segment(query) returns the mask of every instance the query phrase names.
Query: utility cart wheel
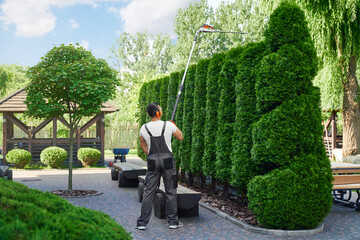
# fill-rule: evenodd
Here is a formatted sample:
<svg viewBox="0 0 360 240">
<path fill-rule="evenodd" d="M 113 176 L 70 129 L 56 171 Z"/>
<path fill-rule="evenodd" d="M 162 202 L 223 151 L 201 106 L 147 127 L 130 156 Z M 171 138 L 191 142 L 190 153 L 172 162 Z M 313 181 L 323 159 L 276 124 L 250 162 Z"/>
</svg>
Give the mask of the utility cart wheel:
<svg viewBox="0 0 360 240">
<path fill-rule="evenodd" d="M 127 187 L 129 185 L 128 180 L 124 175 L 122 171 L 119 171 L 118 176 L 118 186 L 121 187 Z"/>
<path fill-rule="evenodd" d="M 144 190 L 144 184 L 143 182 L 139 182 L 138 187 L 138 199 L 140 203 L 142 202 Z"/>
<path fill-rule="evenodd" d="M 115 181 L 116 180 L 118 180 L 118 172 L 115 168 L 111 168 L 111 179 Z"/>
</svg>

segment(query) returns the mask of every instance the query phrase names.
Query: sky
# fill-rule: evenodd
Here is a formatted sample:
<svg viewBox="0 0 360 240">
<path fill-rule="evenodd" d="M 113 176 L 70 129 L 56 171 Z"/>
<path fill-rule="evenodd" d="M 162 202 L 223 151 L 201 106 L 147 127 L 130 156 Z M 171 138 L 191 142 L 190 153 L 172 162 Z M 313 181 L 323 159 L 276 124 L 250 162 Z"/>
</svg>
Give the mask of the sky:
<svg viewBox="0 0 360 240">
<path fill-rule="evenodd" d="M 161 33 L 167 33 L 173 36 L 173 20 L 178 9 L 185 8 L 189 5 L 190 0 L 0 0 L 0 64 L 16 64 L 24 66 L 32 66 L 37 64 L 45 54 L 55 46 L 79 43 L 83 47 L 90 51 L 98 58 L 108 59 L 111 47 L 115 42 L 121 32 L 128 32 L 132 34 L 137 32 L 146 30 L 153 34 Z M 208 0 L 209 5 L 215 8 L 220 4 L 222 0 Z"/>
</svg>

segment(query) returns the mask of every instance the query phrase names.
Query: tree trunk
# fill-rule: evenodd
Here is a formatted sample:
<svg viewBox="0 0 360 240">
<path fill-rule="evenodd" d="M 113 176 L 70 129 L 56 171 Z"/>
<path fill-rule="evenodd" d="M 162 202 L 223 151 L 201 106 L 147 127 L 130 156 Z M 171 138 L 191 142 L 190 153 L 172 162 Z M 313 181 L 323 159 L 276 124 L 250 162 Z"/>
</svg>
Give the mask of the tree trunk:
<svg viewBox="0 0 360 240">
<path fill-rule="evenodd" d="M 225 199 L 230 199 L 230 184 L 228 183 L 224 183 L 223 187 L 224 187 L 223 193 L 222 194 L 222 198 Z"/>
<path fill-rule="evenodd" d="M 351 56 L 349 60 L 349 64 L 347 76 L 346 81 L 344 78 L 343 85 L 344 94 L 343 101 L 343 148 L 342 152 L 344 157 L 346 156 L 359 154 L 360 146 L 360 118 L 359 95 L 359 87 L 357 82 L 356 73 L 356 56 Z"/>
<path fill-rule="evenodd" d="M 189 177 L 187 186 L 190 187 L 188 186 L 192 187 L 194 182 L 194 175 L 190 173 L 189 172 Z"/>
<path fill-rule="evenodd" d="M 70 127 L 70 138 L 69 155 L 69 168 L 68 185 L 68 190 L 71 191 L 72 191 L 72 174 L 73 158 L 73 150 L 74 134 L 74 129 L 71 125 Z"/>
<path fill-rule="evenodd" d="M 211 190 L 212 194 L 217 195 L 218 191 L 217 192 L 217 187 L 218 183 L 216 178 L 214 177 L 212 177 L 212 185 Z"/>
<path fill-rule="evenodd" d="M 200 188 L 201 190 L 205 190 L 206 188 L 206 177 L 203 175 L 201 175 L 201 183 Z"/>
</svg>

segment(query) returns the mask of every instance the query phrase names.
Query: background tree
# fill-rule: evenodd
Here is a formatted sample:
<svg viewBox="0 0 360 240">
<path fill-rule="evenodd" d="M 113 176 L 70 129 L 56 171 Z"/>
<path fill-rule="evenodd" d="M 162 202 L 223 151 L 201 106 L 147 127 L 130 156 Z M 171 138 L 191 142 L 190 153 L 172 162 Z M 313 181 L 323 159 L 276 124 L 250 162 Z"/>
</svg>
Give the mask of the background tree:
<svg viewBox="0 0 360 240">
<path fill-rule="evenodd" d="M 145 82 L 141 87 L 139 94 L 139 126 L 141 126 L 146 123 L 147 117 L 147 113 L 146 109 L 147 107 L 147 88 L 148 82 Z M 145 159 L 146 157 L 145 153 L 143 151 L 140 146 L 139 142 L 139 138 L 137 138 L 137 153 L 140 158 Z"/>
<path fill-rule="evenodd" d="M 100 113 L 102 104 L 113 97 L 115 92 L 115 88 L 118 83 L 115 71 L 109 67 L 106 61 L 102 59 L 96 59 L 90 52 L 79 46 L 68 45 L 70 46 L 61 45 L 60 47 L 55 47 L 46 54 L 39 63 L 29 69 L 30 83 L 26 88 L 27 94 L 26 102 L 28 110 L 27 114 L 36 118 L 44 118 L 61 117 L 68 120 L 70 131 L 69 176 L 68 189 L 72 191 L 73 140 L 75 131 L 79 125 L 80 120 L 84 117 L 91 116 Z"/>
<path fill-rule="evenodd" d="M 342 106 L 343 122 L 343 156 L 360 154 L 360 109 L 358 97 L 359 89 L 356 72 L 360 46 L 360 26 L 359 17 L 360 2 L 355 0 L 348 1 L 344 0 L 321 0 L 317 1 L 305 0 L 292 0 L 297 3 L 304 9 L 311 31 L 312 38 L 318 53 L 326 66 L 334 66 L 333 61 L 335 58 L 341 75 L 340 79 L 338 74 L 333 75 L 328 81 L 332 81 L 334 86 L 342 85 L 342 91 L 333 93 L 322 91 L 322 93 L 332 98 L 338 98 L 337 94 L 343 94 Z M 281 1 L 277 1 L 261 0 L 267 10 L 270 11 L 276 7 Z"/>
</svg>

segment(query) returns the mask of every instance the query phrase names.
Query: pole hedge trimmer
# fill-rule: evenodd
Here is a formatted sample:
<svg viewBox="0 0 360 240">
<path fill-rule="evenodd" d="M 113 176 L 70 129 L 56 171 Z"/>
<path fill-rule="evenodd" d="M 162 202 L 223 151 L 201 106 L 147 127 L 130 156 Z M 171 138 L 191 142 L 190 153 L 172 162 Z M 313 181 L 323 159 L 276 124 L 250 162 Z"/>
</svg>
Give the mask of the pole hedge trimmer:
<svg viewBox="0 0 360 240">
<path fill-rule="evenodd" d="M 224 31 L 216 30 L 212 26 L 205 24 L 203 24 L 197 31 L 193 42 L 190 54 L 188 60 L 183 77 L 180 86 L 179 84 L 179 89 L 176 101 L 174 107 L 173 112 L 171 117 L 171 121 L 174 121 L 175 115 L 180 97 L 183 89 L 183 86 L 185 79 L 188 67 L 190 63 L 191 58 L 194 48 L 196 42 L 198 37 L 201 32 L 210 33 L 230 33 L 243 34 L 247 34 L 244 32 Z"/>
</svg>

